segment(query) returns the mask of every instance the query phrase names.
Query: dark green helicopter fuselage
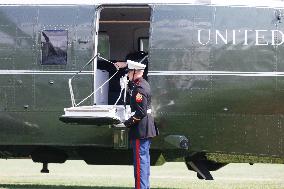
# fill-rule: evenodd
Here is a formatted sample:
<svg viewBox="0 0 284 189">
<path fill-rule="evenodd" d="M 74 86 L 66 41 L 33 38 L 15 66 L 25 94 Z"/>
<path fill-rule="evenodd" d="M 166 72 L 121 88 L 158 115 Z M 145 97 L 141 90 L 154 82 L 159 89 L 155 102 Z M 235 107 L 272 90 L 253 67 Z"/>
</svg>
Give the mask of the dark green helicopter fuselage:
<svg viewBox="0 0 284 189">
<path fill-rule="evenodd" d="M 140 15 L 135 18 L 135 5 L 126 5 L 109 8 L 134 15 L 134 22 L 128 22 L 121 17 L 114 20 L 115 14 L 109 16 L 101 10 L 101 18 L 98 31 L 109 35 L 110 53 L 109 59 L 117 61 L 122 60 L 128 51 L 137 49 L 137 38 L 149 38 L 149 64 L 148 78 L 152 91 L 152 111 L 161 134 L 154 139 L 151 148 L 151 163 L 157 165 L 169 161 L 181 161 L 201 158 L 203 161 L 223 164 L 233 162 L 265 162 L 284 163 L 284 132 L 282 128 L 284 120 L 284 63 L 282 58 L 284 54 L 284 26 L 279 15 L 281 10 L 269 8 L 195 5 L 150 4 L 137 6 L 145 11 L 137 11 Z M 132 164 L 131 149 L 127 139 L 127 129 L 109 126 L 75 125 L 60 122 L 59 118 L 64 112 L 64 108 L 71 106 L 68 79 L 90 60 L 94 55 L 98 10 L 109 6 L 81 5 L 63 5 L 59 6 L 31 5 L 8 6 L 2 5 L 0 9 L 0 152 L 1 158 L 30 157 L 36 162 L 61 163 L 68 159 L 82 159 L 91 164 Z M 76 100 L 82 100 L 94 91 L 92 65 L 72 83 Z M 61 37 L 63 44 L 65 36 L 67 45 L 57 44 L 63 46 L 64 52 L 56 51 L 56 55 L 64 57 L 56 63 L 46 61 L 45 40 L 43 33 Z M 132 49 L 123 44 L 127 39 L 131 40 Z M 130 33 L 140 29 L 147 29 L 146 36 L 140 32 Z M 92 104 L 94 99 L 90 98 L 85 104 Z M 99 47 L 98 52 L 103 51 L 105 47 Z M 122 21 L 120 25 L 112 20 Z M 146 16 L 146 22 L 140 21 Z M 112 50 L 121 46 L 121 50 Z M 119 38 L 123 33 L 125 38 Z"/>
</svg>

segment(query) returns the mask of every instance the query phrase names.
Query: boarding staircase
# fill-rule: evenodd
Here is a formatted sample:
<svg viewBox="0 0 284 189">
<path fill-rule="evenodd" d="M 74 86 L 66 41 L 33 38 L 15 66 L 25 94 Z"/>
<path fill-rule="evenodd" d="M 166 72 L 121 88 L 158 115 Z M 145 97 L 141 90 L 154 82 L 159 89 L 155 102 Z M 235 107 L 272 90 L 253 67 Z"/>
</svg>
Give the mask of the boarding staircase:
<svg viewBox="0 0 284 189">
<path fill-rule="evenodd" d="M 81 106 L 85 101 L 91 97 L 96 95 L 96 93 L 100 91 L 118 72 L 118 70 L 101 85 L 99 87 L 95 88 L 93 92 L 88 96 L 82 100 L 78 103 L 76 103 L 73 90 L 72 83 L 73 79 L 79 75 L 87 65 L 91 64 L 94 60 L 99 59 L 105 60 L 109 63 L 114 64 L 114 63 L 100 56 L 100 54 L 98 54 L 91 59 L 76 73 L 68 80 L 70 95 L 71 99 L 72 107 L 64 108 L 64 114 L 58 119 L 65 123 L 71 124 L 90 125 L 94 125 L 98 126 L 105 125 L 110 125 L 118 127 L 122 127 L 125 126 L 121 123 L 128 119 L 131 113 L 130 106 L 126 104 L 127 79 L 126 75 L 120 79 L 120 83 L 121 89 L 120 94 L 114 105 L 99 105 Z M 116 105 L 122 96 L 123 94 L 124 105 Z M 95 72 L 95 68 L 93 74 L 96 78 Z"/>
</svg>

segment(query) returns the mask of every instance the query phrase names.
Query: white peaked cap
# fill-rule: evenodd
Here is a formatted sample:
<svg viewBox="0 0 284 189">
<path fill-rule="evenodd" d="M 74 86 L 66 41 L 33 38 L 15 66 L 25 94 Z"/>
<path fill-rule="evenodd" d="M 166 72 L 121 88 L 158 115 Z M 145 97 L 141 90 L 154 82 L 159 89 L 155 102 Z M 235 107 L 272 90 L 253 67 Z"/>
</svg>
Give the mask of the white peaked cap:
<svg viewBox="0 0 284 189">
<path fill-rule="evenodd" d="M 141 63 L 130 60 L 127 60 L 128 69 L 131 70 L 144 70 L 146 67 L 147 66 Z"/>
</svg>

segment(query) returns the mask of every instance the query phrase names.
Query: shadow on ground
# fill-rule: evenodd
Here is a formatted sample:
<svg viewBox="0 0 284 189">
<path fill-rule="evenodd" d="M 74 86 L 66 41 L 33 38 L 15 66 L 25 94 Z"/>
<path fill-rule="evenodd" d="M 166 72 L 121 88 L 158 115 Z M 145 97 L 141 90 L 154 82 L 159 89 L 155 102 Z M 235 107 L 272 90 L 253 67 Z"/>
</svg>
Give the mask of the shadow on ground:
<svg viewBox="0 0 284 189">
<path fill-rule="evenodd" d="M 118 187 L 114 186 L 109 187 L 99 186 L 73 186 L 55 185 L 38 185 L 20 184 L 0 184 L 0 189 L 132 189 L 132 187 Z M 165 188 L 158 188 L 161 189 L 167 189 Z M 159 189 L 157 188 L 151 188 L 154 189 Z"/>
</svg>

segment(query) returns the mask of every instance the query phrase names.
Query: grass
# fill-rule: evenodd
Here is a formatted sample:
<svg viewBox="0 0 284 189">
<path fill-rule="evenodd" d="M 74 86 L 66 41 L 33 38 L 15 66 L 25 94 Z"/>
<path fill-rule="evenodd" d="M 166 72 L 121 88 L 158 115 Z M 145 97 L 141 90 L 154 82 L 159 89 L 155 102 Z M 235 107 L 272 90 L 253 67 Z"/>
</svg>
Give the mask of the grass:
<svg viewBox="0 0 284 189">
<path fill-rule="evenodd" d="M 82 161 L 68 161 L 64 164 L 49 164 L 50 174 L 40 174 L 41 164 L 33 163 L 32 160 L 0 160 L 0 189 L 115 189 L 124 188 L 128 189 L 133 188 L 133 171 L 131 166 L 114 166 L 88 165 Z M 275 189 L 284 188 L 284 165 L 274 164 L 256 164 L 252 166 L 248 164 L 230 164 L 219 170 L 212 173 L 215 181 L 208 181 L 198 180 L 195 173 L 187 170 L 186 166 L 182 163 L 167 163 L 163 166 L 155 167 L 151 167 L 151 189 L 180 188 L 207 189 L 219 189 L 226 188 L 239 189 Z"/>
</svg>

